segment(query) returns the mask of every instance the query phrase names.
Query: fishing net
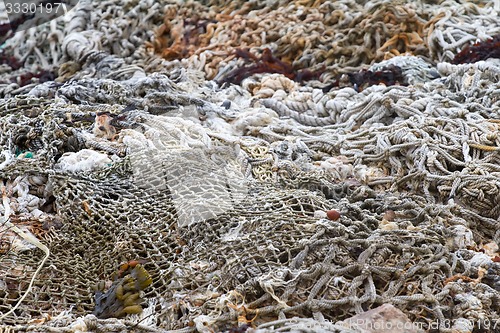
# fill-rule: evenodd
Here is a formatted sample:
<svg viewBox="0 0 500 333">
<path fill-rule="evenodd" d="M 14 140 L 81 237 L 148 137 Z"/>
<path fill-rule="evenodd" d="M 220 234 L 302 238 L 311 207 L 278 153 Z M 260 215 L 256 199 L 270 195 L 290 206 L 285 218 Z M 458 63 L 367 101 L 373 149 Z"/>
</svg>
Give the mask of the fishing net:
<svg viewBox="0 0 500 333">
<path fill-rule="evenodd" d="M 357 332 L 341 321 L 389 302 L 399 309 L 418 327 L 431 332 L 468 331 L 492 330 L 499 317 L 499 255 L 500 147 L 500 62 L 496 58 L 469 64 L 449 63 L 462 48 L 500 33 L 500 1 L 347 1 L 249 1 L 243 2 L 195 1 L 82 1 L 70 13 L 47 24 L 15 34 L 2 46 L 0 95 L 0 170 L 2 203 L 0 207 L 0 311 L 2 331 L 101 332 Z M 383 74 L 382 86 L 369 81 Z"/>
</svg>

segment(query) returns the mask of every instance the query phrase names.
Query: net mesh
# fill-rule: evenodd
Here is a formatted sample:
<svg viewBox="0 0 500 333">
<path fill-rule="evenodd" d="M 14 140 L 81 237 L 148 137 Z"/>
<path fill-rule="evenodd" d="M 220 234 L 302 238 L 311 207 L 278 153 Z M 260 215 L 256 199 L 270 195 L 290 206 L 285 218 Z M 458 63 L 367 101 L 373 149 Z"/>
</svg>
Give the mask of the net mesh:
<svg viewBox="0 0 500 333">
<path fill-rule="evenodd" d="M 94 4 L 82 0 L 66 21 L 60 20 L 16 34 L 4 45 L 3 54 L 25 60 L 22 67 L 3 71 L 0 89 L 0 176 L 2 183 L 0 242 L 0 309 L 3 330 L 70 332 L 85 330 L 98 332 L 155 331 L 198 332 L 243 331 L 252 325 L 256 332 L 353 332 L 337 322 L 389 302 L 426 330 L 453 331 L 462 319 L 488 326 L 499 318 L 498 229 L 500 184 L 498 178 L 500 67 L 497 59 L 455 66 L 448 63 L 461 47 L 499 32 L 500 1 L 452 2 L 320 1 L 246 1 L 239 9 L 214 1 L 187 2 L 105 1 Z M 391 64 L 401 67 L 409 86 L 342 87 L 324 92 L 319 80 L 301 84 L 281 74 L 258 74 L 245 79 L 240 85 L 219 85 L 206 79 L 222 80 L 231 72 L 245 65 L 245 59 L 234 57 L 236 49 L 246 47 L 256 54 L 269 46 L 277 57 L 301 69 L 322 70 L 321 81 L 327 82 L 344 73 Z M 109 288 L 121 263 L 142 259 L 153 284 L 141 291 L 143 312 L 122 318 L 99 319 L 91 313 L 106 305 L 96 303 L 94 288 L 102 282 Z M 41 69 L 57 71 L 57 82 L 22 82 L 22 73 Z M 333 209 L 341 213 L 339 219 L 328 219 L 325 212 Z"/>
</svg>

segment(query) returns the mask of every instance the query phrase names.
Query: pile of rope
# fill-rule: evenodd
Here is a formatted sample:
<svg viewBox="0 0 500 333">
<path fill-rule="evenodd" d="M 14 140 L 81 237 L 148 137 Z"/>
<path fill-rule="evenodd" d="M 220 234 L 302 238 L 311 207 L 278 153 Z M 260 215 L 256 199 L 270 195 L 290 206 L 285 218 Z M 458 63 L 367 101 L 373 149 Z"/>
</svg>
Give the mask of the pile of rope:
<svg viewBox="0 0 500 333">
<path fill-rule="evenodd" d="M 500 0 L 471 3 L 411 1 L 247 1 L 241 6 L 216 1 L 160 2 L 110 0 L 97 3 L 83 1 L 63 19 L 13 35 L 3 46 L 0 94 L 0 170 L 2 203 L 0 209 L 0 316 L 4 330 L 71 332 L 150 332 L 170 330 L 177 332 L 288 332 L 301 331 L 354 332 L 341 324 L 343 320 L 386 303 L 392 304 L 425 329 L 437 326 L 440 331 L 465 330 L 462 322 L 492 323 L 499 318 L 499 175 L 500 63 L 496 59 L 452 66 L 449 61 L 465 46 L 499 33 Z M 400 85 L 358 85 L 356 80 L 389 68 L 398 68 L 403 79 Z M 140 261 L 147 273 L 144 286 L 126 295 L 131 276 L 127 266 Z M 222 83 L 250 63 L 255 74 L 236 84 Z M 51 71 L 57 79 L 45 82 L 41 75 L 27 80 L 22 75 Z M 314 79 L 301 81 L 308 69 Z M 102 303 L 94 290 L 108 296 Z M 15 69 L 13 59 L 23 65 Z"/>
</svg>

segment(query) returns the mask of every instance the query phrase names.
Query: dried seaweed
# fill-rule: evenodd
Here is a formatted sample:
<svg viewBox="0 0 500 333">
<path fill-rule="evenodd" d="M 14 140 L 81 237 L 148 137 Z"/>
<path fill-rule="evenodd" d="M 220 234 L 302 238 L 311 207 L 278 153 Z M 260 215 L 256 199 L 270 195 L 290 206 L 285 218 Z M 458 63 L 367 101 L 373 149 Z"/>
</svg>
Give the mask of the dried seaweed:
<svg viewBox="0 0 500 333">
<path fill-rule="evenodd" d="M 9 55 L 4 52 L 0 52 L 0 65 L 5 64 L 9 66 L 12 70 L 16 70 L 22 67 L 24 65 L 17 58 L 11 55 Z M 2 31 L 1 33 L 3 27 L 0 24 L 0 35 L 2 35 Z"/>
<path fill-rule="evenodd" d="M 387 86 L 398 85 L 408 85 L 403 75 L 401 67 L 390 65 L 378 71 L 362 70 L 358 72 L 345 74 L 336 80 L 331 84 L 323 88 L 324 93 L 335 87 L 341 87 L 345 81 L 345 83 L 350 83 L 356 91 L 360 92 L 367 87 L 374 85 L 383 84 Z"/>
<path fill-rule="evenodd" d="M 41 70 L 40 72 L 34 73 L 29 72 L 24 74 L 19 75 L 18 77 L 12 78 L 11 77 L 11 82 L 16 83 L 21 87 L 22 87 L 32 82 L 32 79 L 38 79 L 39 84 L 40 83 L 45 83 L 43 82 L 53 81 L 57 76 L 54 72 L 46 70 Z"/>
<path fill-rule="evenodd" d="M 11 20 L 10 19 L 10 23 L 6 23 L 0 24 L 0 43 L 2 43 L 11 38 L 18 28 L 20 26 L 26 22 L 27 21 L 33 18 L 35 16 L 32 14 L 28 15 L 26 14 L 22 14 L 21 16 L 15 19 Z"/>
<path fill-rule="evenodd" d="M 500 58 L 500 33 L 492 38 L 485 41 L 481 41 L 470 46 L 466 46 L 462 51 L 458 53 L 452 61 L 453 64 L 473 63 L 490 58 Z"/>
<path fill-rule="evenodd" d="M 252 75 L 262 73 L 273 73 L 282 74 L 288 78 L 296 81 L 301 82 L 319 78 L 321 71 L 312 72 L 306 69 L 297 70 L 293 68 L 293 66 L 286 62 L 281 60 L 273 55 L 271 50 L 269 48 L 265 48 L 262 52 L 262 54 L 260 58 L 254 55 L 247 50 L 243 49 L 236 49 L 235 55 L 248 61 L 253 62 L 253 64 L 244 66 L 236 69 L 228 73 L 226 76 L 219 80 L 219 83 L 227 83 L 240 84 L 246 78 Z"/>
<path fill-rule="evenodd" d="M 4 24 L 0 24 L 0 43 L 2 43 L 12 36 L 11 24 L 5 23 Z"/>
</svg>

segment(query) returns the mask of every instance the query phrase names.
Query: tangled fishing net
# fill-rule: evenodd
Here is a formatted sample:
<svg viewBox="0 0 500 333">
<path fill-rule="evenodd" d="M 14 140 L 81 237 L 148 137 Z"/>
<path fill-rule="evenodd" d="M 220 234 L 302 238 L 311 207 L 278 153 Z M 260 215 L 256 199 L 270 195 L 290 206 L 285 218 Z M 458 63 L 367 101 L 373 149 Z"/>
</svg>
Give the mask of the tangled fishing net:
<svg viewBox="0 0 500 333">
<path fill-rule="evenodd" d="M 429 332 L 493 332 L 500 315 L 500 255 L 498 251 L 500 206 L 500 62 L 498 58 L 500 1 L 307 1 L 190 1 L 82 0 L 70 13 L 54 21 L 10 36 L 1 48 L 0 61 L 0 171 L 2 200 L 0 207 L 0 330 L 40 332 L 247 332 L 358 332 L 342 321 L 387 303 L 396 306 L 413 322 Z"/>
</svg>

